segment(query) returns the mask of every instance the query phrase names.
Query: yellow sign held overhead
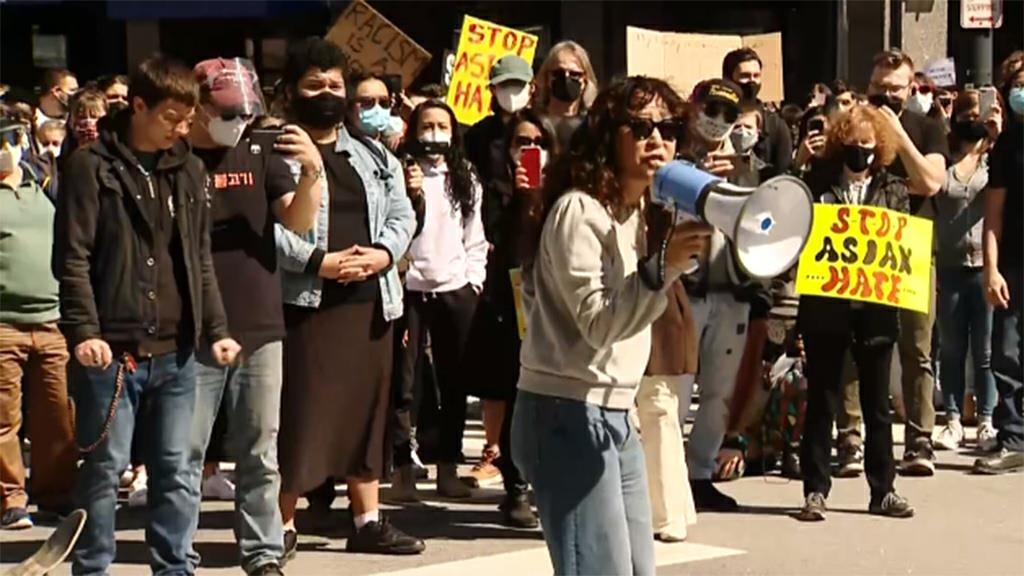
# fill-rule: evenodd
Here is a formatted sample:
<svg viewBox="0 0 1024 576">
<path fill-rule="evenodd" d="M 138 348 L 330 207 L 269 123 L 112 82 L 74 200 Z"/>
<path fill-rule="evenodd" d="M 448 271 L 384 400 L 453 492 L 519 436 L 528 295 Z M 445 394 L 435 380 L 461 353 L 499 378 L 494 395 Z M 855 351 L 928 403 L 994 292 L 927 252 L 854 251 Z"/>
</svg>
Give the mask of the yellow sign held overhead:
<svg viewBox="0 0 1024 576">
<path fill-rule="evenodd" d="M 515 54 L 532 64 L 538 42 L 537 36 L 465 15 L 447 97 L 447 103 L 453 109 L 460 124 L 471 126 L 491 113 L 491 94 L 489 88 L 490 69 L 496 60 L 508 54 Z"/>
</svg>

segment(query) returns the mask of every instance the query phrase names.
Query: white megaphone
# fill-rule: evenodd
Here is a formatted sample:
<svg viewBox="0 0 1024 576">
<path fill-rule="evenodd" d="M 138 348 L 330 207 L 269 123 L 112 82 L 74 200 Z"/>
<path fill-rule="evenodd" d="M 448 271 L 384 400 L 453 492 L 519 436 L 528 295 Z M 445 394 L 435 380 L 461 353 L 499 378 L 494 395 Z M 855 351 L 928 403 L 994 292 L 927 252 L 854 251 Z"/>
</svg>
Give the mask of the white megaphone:
<svg viewBox="0 0 1024 576">
<path fill-rule="evenodd" d="M 748 276 L 759 279 L 773 278 L 790 269 L 797 261 L 811 231 L 813 219 L 813 200 L 808 188 L 800 179 L 790 176 L 777 176 L 755 188 L 738 187 L 721 178 L 699 169 L 689 162 L 676 160 L 660 168 L 655 175 L 652 197 L 654 202 L 676 211 L 677 221 L 697 218 L 723 231 L 731 240 L 736 262 Z"/>
</svg>

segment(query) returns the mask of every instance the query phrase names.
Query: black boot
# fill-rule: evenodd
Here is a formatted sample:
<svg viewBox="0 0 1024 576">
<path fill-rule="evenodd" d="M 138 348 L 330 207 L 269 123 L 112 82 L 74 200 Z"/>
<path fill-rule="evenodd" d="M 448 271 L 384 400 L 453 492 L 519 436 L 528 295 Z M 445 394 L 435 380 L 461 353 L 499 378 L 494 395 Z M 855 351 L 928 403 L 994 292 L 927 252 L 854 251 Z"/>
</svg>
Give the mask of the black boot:
<svg viewBox="0 0 1024 576">
<path fill-rule="evenodd" d="M 697 511 L 710 512 L 733 512 L 738 510 L 738 505 L 736 500 L 726 495 L 717 489 L 713 484 L 711 480 L 690 480 L 691 489 Z"/>
<path fill-rule="evenodd" d="M 528 499 L 527 494 L 523 492 L 512 492 L 507 495 L 499 507 L 503 517 L 503 523 L 508 526 L 516 528 L 533 529 L 539 527 L 539 521 L 537 516 L 533 511 Z"/>
</svg>

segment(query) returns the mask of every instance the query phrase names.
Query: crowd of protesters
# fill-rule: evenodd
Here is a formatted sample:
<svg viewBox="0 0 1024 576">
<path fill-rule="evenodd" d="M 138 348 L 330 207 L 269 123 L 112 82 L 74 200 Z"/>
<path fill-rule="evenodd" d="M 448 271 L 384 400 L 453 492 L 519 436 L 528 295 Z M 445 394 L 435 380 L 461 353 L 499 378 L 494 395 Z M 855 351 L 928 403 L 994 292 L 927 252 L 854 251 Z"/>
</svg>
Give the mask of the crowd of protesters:
<svg viewBox="0 0 1024 576">
<path fill-rule="evenodd" d="M 157 574 L 191 574 L 203 564 L 194 543 L 203 498 L 234 499 L 240 567 L 248 574 L 278 575 L 298 551 L 300 499 L 308 501 L 306 532 L 347 537 L 348 552 L 418 555 L 426 544 L 382 515 L 381 500 L 415 506 L 434 462 L 437 497 L 465 500 L 481 487 L 502 484 L 501 520 L 516 529 L 542 529 L 556 574 L 654 574 L 653 541 L 682 542 L 701 512 L 742 509 L 721 484 L 744 475 L 777 473 L 804 481 L 799 520 L 824 521 L 832 477 L 867 476 L 870 513 L 899 519 L 912 516 L 915 508 L 893 488 L 896 475 L 934 475 L 937 450 L 956 450 L 970 442 L 989 454 L 975 463 L 975 472 L 989 474 L 1024 470 L 1021 349 L 1024 52 L 1007 58 L 993 87 L 937 86 L 899 50 L 879 53 L 863 93 L 844 80 L 816 86 L 804 101 L 783 106 L 759 100 L 763 69 L 758 53 L 744 47 L 725 56 L 721 77 L 706 79 L 684 95 L 660 78 L 631 77 L 600 85 L 584 48 L 570 40 L 555 45 L 536 69 L 514 54 L 496 60 L 490 71 L 492 114 L 472 127 L 461 127 L 437 84 L 402 91 L 385 77 L 352 70 L 338 45 L 312 38 L 291 43 L 281 81 L 266 91 L 250 61 L 228 55 L 187 66 L 157 55 L 130 72 L 83 84 L 68 70 L 47 71 L 36 99 L 5 91 L 0 114 L 0 477 L 3 529 L 24 529 L 83 508 L 89 517 L 72 556 L 74 574 L 105 574 L 115 560 L 117 501 L 145 507 L 151 569 Z M 739 186 L 753 187 L 784 173 L 803 179 L 816 202 L 883 207 L 934 221 L 933 277 L 929 313 L 795 294 L 792 272 L 768 282 L 749 277 L 735 260 L 727 234 L 698 222 L 678 225 L 648 197 L 656 170 L 678 157 Z M 480 398 L 486 447 L 469 470 L 463 445 L 469 397 Z M 337 484 L 346 484 L 350 516 L 332 514 Z M 904 456 L 894 457 L 893 419 L 906 423 Z M 25 446 L 31 453 L 31 482 L 26 486 Z M 891 383 L 892 362 L 899 362 L 901 383 Z"/>
</svg>

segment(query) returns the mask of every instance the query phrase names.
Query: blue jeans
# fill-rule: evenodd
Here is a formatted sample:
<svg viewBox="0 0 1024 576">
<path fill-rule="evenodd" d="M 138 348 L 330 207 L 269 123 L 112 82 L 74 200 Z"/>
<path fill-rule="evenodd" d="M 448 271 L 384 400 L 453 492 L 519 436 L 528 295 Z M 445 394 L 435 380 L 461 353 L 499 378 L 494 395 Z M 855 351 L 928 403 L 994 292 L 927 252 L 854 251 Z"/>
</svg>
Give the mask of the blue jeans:
<svg viewBox="0 0 1024 576">
<path fill-rule="evenodd" d="M 630 423 L 627 411 L 608 409 L 582 402 L 520 391 L 514 408 L 512 431 L 513 460 L 533 487 L 545 539 L 556 575 L 632 574 L 654 575 L 655 565 L 652 522 L 643 451 L 636 431 Z"/>
<path fill-rule="evenodd" d="M 1010 300 L 1008 309 L 997 309 L 994 314 L 992 348 L 993 352 L 992 365 L 999 396 L 994 413 L 994 424 L 998 431 L 998 440 L 1003 448 L 1016 452 L 1024 452 L 1024 416 L 1022 416 L 1022 404 L 1024 404 L 1024 375 L 1021 364 L 1024 353 L 1022 302 L 1024 295 L 1024 270 L 1019 268 L 1001 270 L 1009 288 Z"/>
<path fill-rule="evenodd" d="M 92 452 L 86 455 L 79 474 L 75 492 L 76 504 L 87 512 L 88 520 L 72 555 L 74 575 L 105 574 L 116 556 L 115 513 L 120 474 L 129 466 L 133 435 L 138 421 L 142 442 L 142 459 L 148 471 L 148 494 L 146 540 L 151 554 L 150 565 L 154 575 L 181 575 L 194 573 L 186 557 L 190 547 L 192 496 L 187 468 L 193 410 L 195 405 L 195 362 L 191 349 L 139 360 L 136 372 L 125 375 L 122 395 L 106 439 Z M 86 368 L 73 361 L 71 369 L 77 384 L 74 388 L 76 407 L 76 432 L 78 444 L 86 446 L 95 442 L 104 424 L 114 390 L 120 357 L 106 369 Z"/>
<path fill-rule="evenodd" d="M 978 401 L 978 415 L 983 418 L 991 418 L 997 398 L 995 381 L 991 368 L 992 309 L 985 300 L 984 274 L 982 268 L 945 268 L 938 271 L 940 287 L 938 297 L 939 329 L 941 336 L 941 364 L 945 369 L 942 374 L 942 389 L 946 414 L 959 415 L 964 406 L 965 384 L 965 366 L 969 347 L 974 364 L 974 386 Z"/>
<path fill-rule="evenodd" d="M 264 345 L 250 354 L 244 355 L 236 365 L 228 368 L 219 366 L 206 354 L 200 354 L 197 370 L 197 388 L 190 458 L 190 483 L 193 507 L 191 511 L 193 531 L 198 527 L 201 495 L 202 470 L 214 423 L 222 403 L 226 404 L 227 426 L 225 445 L 227 458 L 235 464 L 235 536 L 240 548 L 242 568 L 248 573 L 265 564 L 278 562 L 283 553 L 283 532 L 278 500 L 280 477 L 278 470 L 277 447 L 282 380 L 282 342 L 276 341 Z M 195 568 L 200 564 L 199 554 L 193 549 L 189 556 Z"/>
</svg>

